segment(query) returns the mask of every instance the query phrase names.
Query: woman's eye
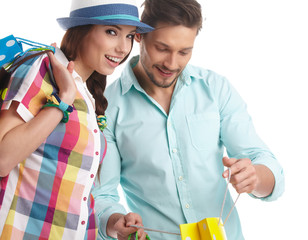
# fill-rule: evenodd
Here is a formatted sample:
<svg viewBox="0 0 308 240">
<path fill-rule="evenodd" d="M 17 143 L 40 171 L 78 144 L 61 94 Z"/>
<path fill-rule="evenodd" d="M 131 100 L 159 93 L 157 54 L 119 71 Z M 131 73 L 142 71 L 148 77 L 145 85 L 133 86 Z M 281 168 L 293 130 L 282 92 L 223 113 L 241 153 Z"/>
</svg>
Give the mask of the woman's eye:
<svg viewBox="0 0 308 240">
<path fill-rule="evenodd" d="M 116 33 L 114 30 L 109 29 L 109 30 L 106 31 L 107 34 L 114 35 L 115 37 Z"/>
<path fill-rule="evenodd" d="M 135 35 L 133 34 L 129 34 L 127 37 L 127 38 L 132 39 L 133 39 Z"/>
</svg>

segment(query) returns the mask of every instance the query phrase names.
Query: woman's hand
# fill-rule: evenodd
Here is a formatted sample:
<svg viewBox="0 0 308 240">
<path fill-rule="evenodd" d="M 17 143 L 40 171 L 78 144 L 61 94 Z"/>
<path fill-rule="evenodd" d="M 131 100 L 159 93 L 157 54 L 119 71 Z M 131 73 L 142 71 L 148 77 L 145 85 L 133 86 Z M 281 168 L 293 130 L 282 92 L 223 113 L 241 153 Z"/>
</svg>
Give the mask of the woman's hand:
<svg viewBox="0 0 308 240">
<path fill-rule="evenodd" d="M 7 176 L 11 170 L 38 148 L 56 127 L 63 117 L 62 111 L 57 108 L 50 107 L 42 109 L 34 118 L 27 122 L 24 121 L 17 112 L 19 104 L 17 101 L 12 101 L 9 110 L 0 110 L 0 177 Z M 70 62 L 67 67 L 63 66 L 55 57 L 52 53 L 48 53 L 49 58 L 52 66 L 55 79 L 59 88 L 59 96 L 61 100 L 67 104 L 71 105 L 75 99 L 76 91 L 76 85 L 72 75 L 74 67 L 74 63 Z"/>
<path fill-rule="evenodd" d="M 53 74 L 56 82 L 59 89 L 59 96 L 61 100 L 62 101 L 69 105 L 71 105 L 73 102 L 75 98 L 76 94 L 76 85 L 72 75 L 74 68 L 74 62 L 70 61 L 67 66 L 67 67 L 63 66 L 56 58 L 53 53 L 49 52 L 48 55 L 49 58 L 51 63 Z M 56 47 L 56 44 L 52 44 L 53 47 Z"/>
</svg>

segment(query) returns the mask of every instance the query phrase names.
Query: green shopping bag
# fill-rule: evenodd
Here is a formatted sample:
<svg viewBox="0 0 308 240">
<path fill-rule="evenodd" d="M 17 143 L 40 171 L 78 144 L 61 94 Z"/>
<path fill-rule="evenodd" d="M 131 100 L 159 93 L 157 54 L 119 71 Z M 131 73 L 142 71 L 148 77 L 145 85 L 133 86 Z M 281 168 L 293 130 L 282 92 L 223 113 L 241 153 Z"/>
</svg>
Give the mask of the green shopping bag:
<svg viewBox="0 0 308 240">
<path fill-rule="evenodd" d="M 135 237 L 135 240 L 138 240 L 138 232 L 132 234 L 130 234 L 128 238 L 128 240 L 134 240 L 133 237 Z M 147 235 L 146 234 L 146 239 L 149 240 L 151 240 L 149 236 Z"/>
</svg>

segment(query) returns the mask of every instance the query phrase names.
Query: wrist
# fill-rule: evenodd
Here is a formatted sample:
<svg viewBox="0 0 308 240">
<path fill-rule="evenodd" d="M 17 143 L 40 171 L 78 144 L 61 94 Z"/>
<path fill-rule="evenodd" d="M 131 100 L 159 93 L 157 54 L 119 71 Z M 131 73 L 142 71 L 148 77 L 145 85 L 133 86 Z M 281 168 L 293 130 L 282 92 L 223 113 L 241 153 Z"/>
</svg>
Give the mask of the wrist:
<svg viewBox="0 0 308 240">
<path fill-rule="evenodd" d="M 113 214 L 109 217 L 107 224 L 106 231 L 106 232 L 108 236 L 113 238 L 117 238 L 117 231 L 115 227 L 116 223 L 122 218 L 125 216 L 124 215 L 119 213 L 115 213 Z"/>
<path fill-rule="evenodd" d="M 63 102 L 69 105 L 72 105 L 75 99 L 75 95 L 77 94 L 73 94 L 69 92 L 59 92 L 59 94 L 58 95 L 62 102 Z"/>
<path fill-rule="evenodd" d="M 269 196 L 272 192 L 274 188 L 275 184 L 275 178 L 273 174 L 270 169 L 265 166 L 266 165 L 254 165 L 256 172 L 257 177 L 257 181 L 255 189 L 252 192 L 253 195 L 259 198 L 263 198 Z"/>
<path fill-rule="evenodd" d="M 66 123 L 68 122 L 70 113 L 73 111 L 73 106 L 67 104 L 63 101 L 60 98 L 56 93 L 54 93 L 50 96 L 47 96 L 47 102 L 42 108 L 50 107 L 54 107 L 57 108 L 62 111 L 63 115 L 61 122 Z"/>
</svg>

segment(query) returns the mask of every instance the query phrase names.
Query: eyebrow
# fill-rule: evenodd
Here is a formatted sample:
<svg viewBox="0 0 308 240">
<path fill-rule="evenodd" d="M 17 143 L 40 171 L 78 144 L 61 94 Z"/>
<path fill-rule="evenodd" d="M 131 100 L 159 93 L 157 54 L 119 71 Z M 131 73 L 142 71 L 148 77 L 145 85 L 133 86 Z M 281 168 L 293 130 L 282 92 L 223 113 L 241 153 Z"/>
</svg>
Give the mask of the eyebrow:
<svg viewBox="0 0 308 240">
<path fill-rule="evenodd" d="M 170 46 L 162 42 L 158 41 L 156 41 L 156 43 L 161 45 L 167 48 L 170 48 Z M 192 47 L 189 47 L 181 49 L 181 51 L 186 51 L 191 50 L 194 48 Z"/>
</svg>

